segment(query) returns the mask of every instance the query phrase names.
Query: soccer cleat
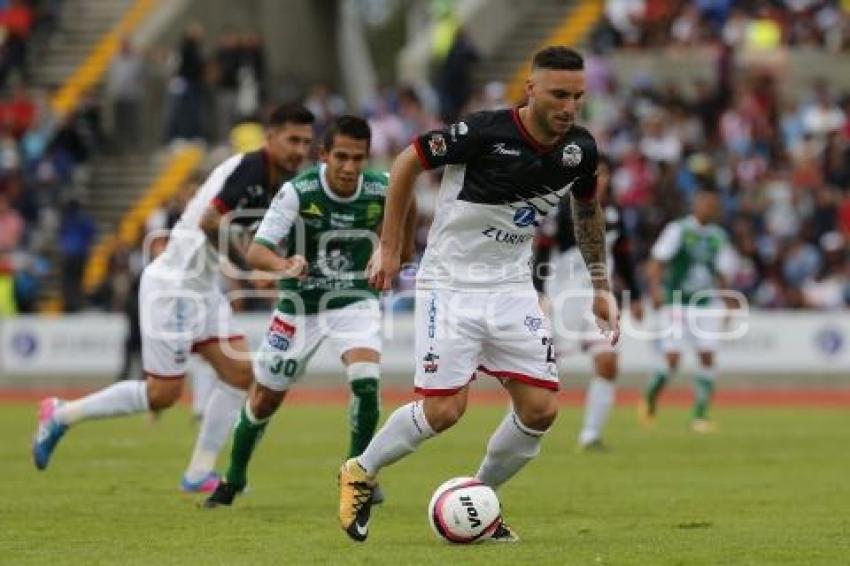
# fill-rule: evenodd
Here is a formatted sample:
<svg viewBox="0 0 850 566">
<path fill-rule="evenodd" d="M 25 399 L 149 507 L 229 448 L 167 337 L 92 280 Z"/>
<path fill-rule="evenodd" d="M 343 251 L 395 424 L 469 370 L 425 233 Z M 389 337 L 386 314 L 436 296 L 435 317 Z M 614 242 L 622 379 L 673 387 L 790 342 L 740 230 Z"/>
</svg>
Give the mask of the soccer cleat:
<svg viewBox="0 0 850 566">
<path fill-rule="evenodd" d="M 38 416 L 38 423 L 32 446 L 32 453 L 35 466 L 39 470 L 46 469 L 53 451 L 61 438 L 65 433 L 68 427 L 56 421 L 54 417 L 56 410 L 62 405 L 62 401 L 54 397 L 41 400 Z"/>
<path fill-rule="evenodd" d="M 350 538 L 358 542 L 364 542 L 368 535 L 368 529 L 374 489 L 376 485 L 375 479 L 370 477 L 354 457 L 346 461 L 341 467 L 338 478 L 340 491 L 339 512 L 339 518 L 342 528 Z"/>
<path fill-rule="evenodd" d="M 236 496 L 243 492 L 244 488 L 227 483 L 224 479 L 221 479 L 212 494 L 205 500 L 202 506 L 205 508 L 215 508 L 221 506 L 231 506 Z"/>
<path fill-rule="evenodd" d="M 716 427 L 714 423 L 706 419 L 694 419 L 691 424 L 692 431 L 697 433 L 704 434 L 708 434 L 716 432 Z"/>
<path fill-rule="evenodd" d="M 385 496 L 380 486 L 376 483 L 373 489 L 371 501 L 373 505 L 378 505 L 383 504 L 385 500 Z"/>
<path fill-rule="evenodd" d="M 482 542 L 486 542 L 490 541 L 498 543 L 515 543 L 520 541 L 519 537 L 513 529 L 504 522 L 500 522 L 499 524 L 493 532 L 493 534 Z"/>
<path fill-rule="evenodd" d="M 646 399 L 641 399 L 637 408 L 638 419 L 641 425 L 647 428 L 652 427 L 655 421 L 655 412 Z"/>
<path fill-rule="evenodd" d="M 199 481 L 195 482 L 188 480 L 185 474 L 181 480 L 180 490 L 187 493 L 209 493 L 214 492 L 221 481 L 221 477 L 216 472 L 211 471 Z"/>
</svg>

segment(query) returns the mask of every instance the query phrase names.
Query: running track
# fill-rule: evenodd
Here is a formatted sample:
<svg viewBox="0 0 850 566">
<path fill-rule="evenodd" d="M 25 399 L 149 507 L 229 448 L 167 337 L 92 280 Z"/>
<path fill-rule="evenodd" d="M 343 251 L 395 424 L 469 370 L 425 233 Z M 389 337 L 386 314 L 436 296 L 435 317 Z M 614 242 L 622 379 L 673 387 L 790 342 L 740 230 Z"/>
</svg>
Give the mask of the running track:
<svg viewBox="0 0 850 566">
<path fill-rule="evenodd" d="M 718 391 L 714 401 L 719 406 L 738 407 L 839 408 L 850 409 L 850 389 L 783 389 L 779 390 L 759 389 L 732 389 Z M 287 402 L 308 405 L 345 405 L 348 400 L 348 391 L 344 388 L 296 388 L 288 397 Z M 55 389 L 0 389 L 0 403 L 32 403 L 44 397 L 53 395 L 67 399 L 79 398 L 94 389 Z M 506 403 L 507 397 L 500 389 L 473 388 L 470 394 L 471 401 L 476 404 L 499 405 Z M 382 398 L 385 403 L 395 405 L 413 398 L 413 392 L 408 388 L 389 387 L 382 389 Z M 692 401 L 692 392 L 688 389 L 672 389 L 664 393 L 662 403 L 677 406 L 689 406 Z M 558 393 L 562 403 L 568 405 L 579 405 L 583 403 L 584 390 L 571 389 Z M 639 398 L 640 391 L 627 389 L 618 392 L 617 401 L 618 406 L 633 406 Z"/>
</svg>

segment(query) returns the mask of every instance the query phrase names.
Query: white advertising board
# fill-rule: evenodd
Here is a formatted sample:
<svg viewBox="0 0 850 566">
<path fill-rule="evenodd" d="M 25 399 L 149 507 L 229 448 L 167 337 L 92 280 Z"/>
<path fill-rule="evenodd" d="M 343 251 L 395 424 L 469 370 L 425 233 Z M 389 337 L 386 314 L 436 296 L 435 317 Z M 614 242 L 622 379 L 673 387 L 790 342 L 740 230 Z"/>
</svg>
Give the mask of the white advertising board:
<svg viewBox="0 0 850 566">
<path fill-rule="evenodd" d="M 751 312 L 745 322 L 747 331 L 736 338 L 718 342 L 718 370 L 729 373 L 778 374 L 850 374 L 850 312 Z M 55 376 L 57 380 L 79 376 L 114 376 L 121 367 L 127 325 L 123 315 L 86 314 L 54 318 L 24 316 L 0 321 L 0 373 L 11 375 Z M 408 312 L 385 319 L 383 370 L 386 374 L 411 375 L 415 363 L 413 351 L 414 337 L 413 318 Z M 626 317 L 621 347 L 621 368 L 624 373 L 645 372 L 654 368 L 658 360 L 658 351 L 653 341 L 639 335 L 652 327 L 651 321 L 633 327 Z M 267 314 L 237 315 L 237 325 L 246 332 L 253 347 L 263 338 L 268 322 Z M 311 371 L 318 373 L 337 373 L 340 369 L 338 356 L 326 343 L 318 350 L 311 363 Z M 572 355 L 561 359 L 562 366 L 569 371 L 588 372 L 591 366 L 586 356 Z M 684 368 L 693 367 L 693 355 L 685 355 Z"/>
</svg>

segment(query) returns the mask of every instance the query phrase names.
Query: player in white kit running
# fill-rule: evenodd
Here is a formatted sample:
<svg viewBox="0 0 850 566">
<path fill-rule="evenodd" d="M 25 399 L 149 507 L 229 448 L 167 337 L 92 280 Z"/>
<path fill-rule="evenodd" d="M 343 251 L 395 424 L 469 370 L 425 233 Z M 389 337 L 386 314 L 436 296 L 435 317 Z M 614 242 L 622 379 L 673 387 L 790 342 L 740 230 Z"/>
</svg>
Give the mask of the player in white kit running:
<svg viewBox="0 0 850 566">
<path fill-rule="evenodd" d="M 595 197 L 597 146 L 590 132 L 575 124 L 586 89 L 582 57 L 567 47 L 548 47 L 535 55 L 526 88 L 528 104 L 520 108 L 474 113 L 447 128 L 422 134 L 396 158 L 391 171 L 381 243 L 370 264 L 370 283 L 378 289 L 389 289 L 400 268 L 403 218 L 410 203 L 415 177 L 424 170 L 445 166 L 436 213 L 417 278 L 415 351 L 416 359 L 415 390 L 424 398 L 399 407 L 389 418 L 361 455 L 345 462 L 340 471 L 339 520 L 344 531 L 355 541 L 366 540 L 377 473 L 384 467 L 412 453 L 424 441 L 453 426 L 465 411 L 470 383 L 476 373 L 497 378 L 512 398 L 511 409 L 493 434 L 476 478 L 494 488 L 503 484 L 539 453 L 541 439 L 556 417 L 558 380 L 548 319 L 541 310 L 531 277 L 532 241 L 536 224 L 567 195 L 573 200 L 576 239 L 591 273 L 594 290 L 593 311 L 614 342 L 619 336 L 617 308 L 609 293 L 605 256 L 604 219 Z M 500 522 L 488 538 L 504 541 L 518 540 L 514 532 Z"/>
<path fill-rule="evenodd" d="M 230 225 L 248 229 L 259 221 L 281 184 L 295 174 L 308 154 L 312 141 L 314 116 L 301 105 L 282 105 L 270 115 L 264 147 L 259 150 L 231 157 L 215 169 L 200 188 L 171 232 L 166 250 L 144 269 L 139 290 L 143 364 L 146 380 L 120 382 L 77 400 L 65 401 L 50 397 L 42 401 L 32 451 L 36 468 L 44 471 L 57 444 L 70 427 L 82 421 L 116 417 L 150 411 L 159 412 L 171 406 L 180 398 L 190 355 L 195 352 L 212 365 L 221 380 L 207 404 L 193 458 L 181 485 L 186 492 L 214 490 L 217 479 L 212 470 L 218 452 L 223 445 L 253 377 L 249 348 L 243 334 L 232 327 L 232 311 L 228 300 L 218 288 L 221 255 L 244 274 L 247 265 Z"/>
</svg>

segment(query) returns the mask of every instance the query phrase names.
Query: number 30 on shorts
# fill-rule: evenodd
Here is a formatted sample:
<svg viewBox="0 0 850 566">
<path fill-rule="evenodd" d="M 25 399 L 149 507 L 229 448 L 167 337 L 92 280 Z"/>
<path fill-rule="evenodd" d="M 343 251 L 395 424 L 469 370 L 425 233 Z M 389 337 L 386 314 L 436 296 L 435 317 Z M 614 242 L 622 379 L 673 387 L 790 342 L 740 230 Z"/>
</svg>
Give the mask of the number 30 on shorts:
<svg viewBox="0 0 850 566">
<path fill-rule="evenodd" d="M 293 377 L 296 373 L 298 368 L 298 364 L 296 360 L 291 358 L 285 359 L 281 356 L 275 356 L 269 368 L 272 373 L 278 376 L 282 371 L 284 376 L 289 377 Z"/>
</svg>

